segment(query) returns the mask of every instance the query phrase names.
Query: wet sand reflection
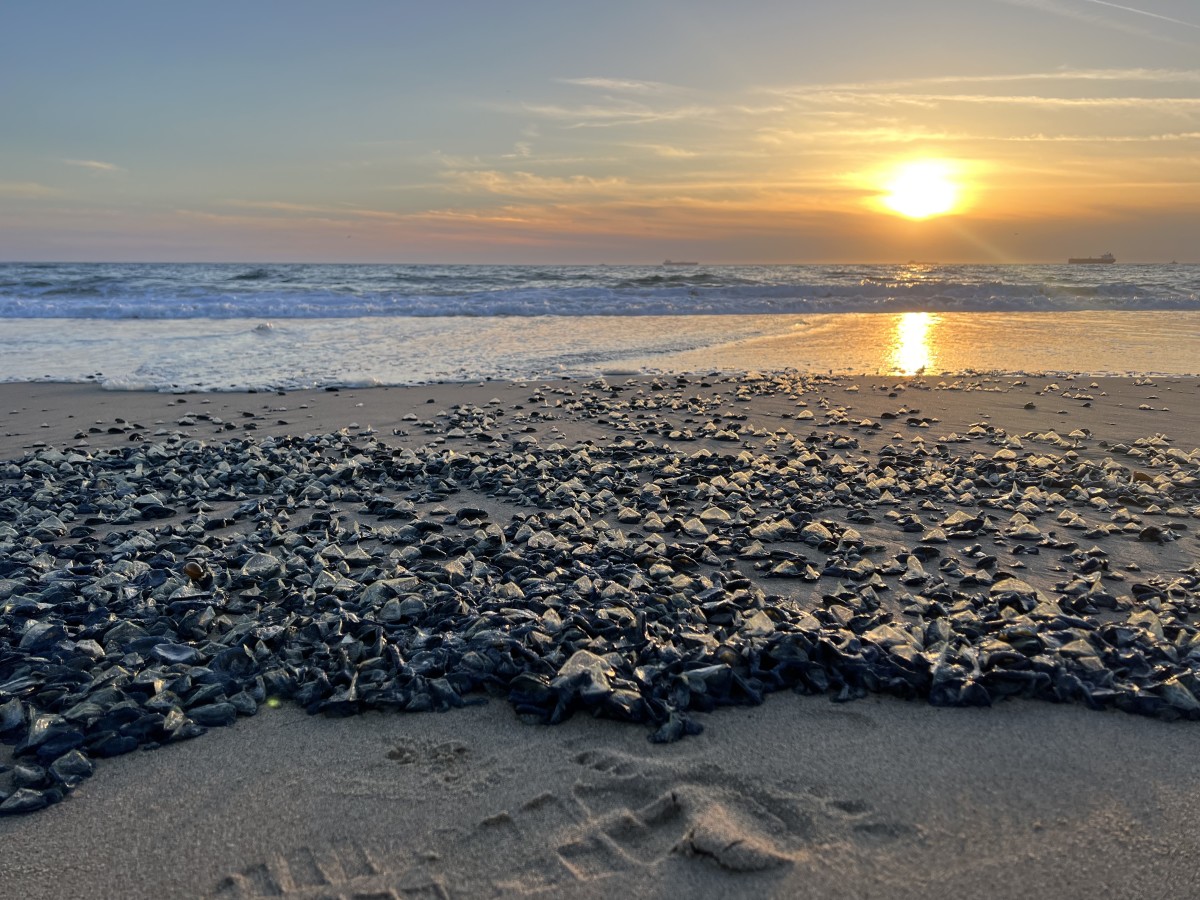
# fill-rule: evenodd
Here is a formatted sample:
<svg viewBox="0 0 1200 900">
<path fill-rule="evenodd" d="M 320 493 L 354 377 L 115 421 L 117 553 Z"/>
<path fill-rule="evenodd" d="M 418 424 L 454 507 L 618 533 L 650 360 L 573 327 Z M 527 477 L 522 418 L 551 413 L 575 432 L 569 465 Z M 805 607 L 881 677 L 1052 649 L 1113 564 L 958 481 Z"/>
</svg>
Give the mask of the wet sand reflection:
<svg viewBox="0 0 1200 900">
<path fill-rule="evenodd" d="M 889 358 L 895 372 L 905 375 L 915 375 L 922 374 L 933 366 L 937 358 L 934 348 L 934 334 L 941 319 L 938 315 L 924 312 L 900 313 L 895 319 Z"/>
</svg>

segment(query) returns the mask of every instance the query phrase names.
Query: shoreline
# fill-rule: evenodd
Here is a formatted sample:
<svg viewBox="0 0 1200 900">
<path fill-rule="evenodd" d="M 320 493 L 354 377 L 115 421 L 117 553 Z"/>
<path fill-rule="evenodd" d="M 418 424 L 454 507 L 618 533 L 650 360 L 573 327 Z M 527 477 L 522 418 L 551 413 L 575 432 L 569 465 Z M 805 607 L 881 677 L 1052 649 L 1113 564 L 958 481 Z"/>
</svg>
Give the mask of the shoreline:
<svg viewBox="0 0 1200 900">
<path fill-rule="evenodd" d="M 684 371 L 699 376 L 716 371 L 731 375 L 750 370 L 889 377 L 921 371 L 949 379 L 984 373 L 1070 374 L 1107 373 L 1111 376 L 1195 372 L 1200 344 L 1200 312 L 871 312 L 639 316 L 380 317 L 333 319 L 201 319 L 59 320 L 11 319 L 0 344 L 0 379 L 17 378 L 23 383 L 102 381 L 109 388 L 171 392 L 298 389 L 329 386 L 390 386 L 593 377 L 612 371 L 665 375 Z"/>
<path fill-rule="evenodd" d="M 610 669 L 576 658 L 591 687 L 575 698 L 574 715 L 552 728 L 525 724 L 547 708 L 493 696 L 486 705 L 432 716 L 390 712 L 308 717 L 291 701 L 250 703 L 233 725 L 149 751 L 95 759 L 96 773 L 46 810 L 0 819 L 14 891 L 27 896 L 285 896 L 457 894 L 711 896 L 1002 896 L 1189 895 L 1200 882 L 1188 867 L 1155 863 L 1200 852 L 1189 801 L 1200 785 L 1188 762 L 1196 721 L 1165 722 L 1112 709 L 1129 701 L 1093 685 L 1101 711 L 997 695 L 994 709 L 948 708 L 871 693 L 844 705 L 773 689 L 761 704 L 680 711 L 705 730 L 668 745 L 646 742 L 662 722 L 616 723 L 609 684 L 630 678 L 617 659 L 642 650 L 600 628 L 661 593 L 693 619 L 673 642 L 755 653 L 780 634 L 842 628 L 894 658 L 911 636 L 965 611 L 930 612 L 928 598 L 987 597 L 991 584 L 1025 583 L 1004 615 L 1030 621 L 1065 673 L 1113 628 L 1128 628 L 1136 652 L 1158 655 L 1169 642 L 1182 678 L 1200 628 L 1194 570 L 1200 547 L 1200 378 L 981 375 L 953 379 L 800 375 L 608 377 L 239 394 L 157 394 L 47 383 L 0 384 L 0 486 L 26 510 L 46 501 L 13 477 L 14 464 L 99 467 L 87 490 L 107 491 L 104 461 L 161 460 L 138 476 L 130 465 L 115 470 L 139 492 L 112 492 L 113 520 L 74 540 L 120 569 L 115 543 L 144 533 L 150 544 L 128 558 L 173 552 L 162 591 L 177 589 L 183 559 L 199 559 L 258 628 L 274 605 L 247 599 L 249 555 L 288 556 L 265 530 L 274 523 L 298 560 L 346 560 L 324 591 L 354 602 L 386 564 L 428 579 L 444 561 L 408 551 L 441 548 L 467 565 L 420 588 L 479 604 L 478 622 L 503 630 L 553 607 L 599 630 L 589 639 L 544 624 L 526 649 L 561 670 L 575 647 L 591 646 Z M 221 494 L 214 452 L 227 459 L 295 460 L 258 487 Z M 1140 678 L 1154 715 L 1191 718 L 1186 698 L 1147 676 L 1120 673 L 1115 685 Z M 325 477 L 354 457 L 402 460 L 416 475 Z M 9 569 L 0 605 L 24 629 L 10 602 L 49 583 Z M 702 582 L 743 608 L 694 614 Z M 206 508 L 186 509 L 184 483 L 200 474 L 211 484 Z M 829 534 L 788 532 L 781 509 L 802 511 Z M 397 522 L 363 509 L 372 496 L 413 507 Z M 132 498 L 155 492 L 169 516 L 133 516 Z M 530 567 L 546 584 L 500 578 L 488 566 Z M 997 653 L 986 614 L 975 627 L 992 636 L 953 652 Z M 618 533 L 657 549 L 644 562 L 618 543 Z M 209 656 L 218 633 L 174 641 Z M 404 522 L 429 524 L 423 535 L 383 539 Z M 286 501 L 273 480 L 311 478 Z M 937 523 L 970 521 L 961 534 L 936 535 Z M 512 558 L 487 548 L 505 528 Z M 102 833 L 115 816 L 126 825 L 119 842 Z M 127 666 L 152 666 L 148 641 Z M 94 866 L 58 867 L 70 852 Z M 522 522 L 547 537 L 516 539 Z M 1075 495 L 1073 478 L 1099 491 Z M 169 551 L 187 537 L 197 552 Z M 1019 471 L 1019 483 L 986 479 Z"/>
</svg>

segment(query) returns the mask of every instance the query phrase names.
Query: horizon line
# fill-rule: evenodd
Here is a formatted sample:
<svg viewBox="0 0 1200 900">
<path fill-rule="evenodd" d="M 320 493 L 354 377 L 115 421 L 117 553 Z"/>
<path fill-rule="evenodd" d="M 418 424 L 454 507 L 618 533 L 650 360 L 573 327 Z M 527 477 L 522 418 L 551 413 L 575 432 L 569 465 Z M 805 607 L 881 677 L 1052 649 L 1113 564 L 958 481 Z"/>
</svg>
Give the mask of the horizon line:
<svg viewBox="0 0 1200 900">
<path fill-rule="evenodd" d="M 668 267 L 673 268 L 682 265 L 662 262 L 572 262 L 554 261 L 532 262 L 475 262 L 371 260 L 191 260 L 100 259 L 0 259 L 0 265 L 168 265 L 321 266 L 482 266 L 543 267 L 547 266 L 570 267 Z M 891 265 L 942 266 L 990 266 L 1073 265 L 1067 261 L 1031 260 L 997 261 L 993 260 L 947 261 L 909 259 L 905 260 L 862 260 L 722 262 L 695 262 L 694 267 L 791 266 L 826 266 L 837 265 L 858 266 Z M 1130 261 L 1118 260 L 1111 265 L 1197 265 L 1200 261 L 1156 260 L 1139 259 Z M 683 265 L 693 268 L 690 261 Z"/>
</svg>

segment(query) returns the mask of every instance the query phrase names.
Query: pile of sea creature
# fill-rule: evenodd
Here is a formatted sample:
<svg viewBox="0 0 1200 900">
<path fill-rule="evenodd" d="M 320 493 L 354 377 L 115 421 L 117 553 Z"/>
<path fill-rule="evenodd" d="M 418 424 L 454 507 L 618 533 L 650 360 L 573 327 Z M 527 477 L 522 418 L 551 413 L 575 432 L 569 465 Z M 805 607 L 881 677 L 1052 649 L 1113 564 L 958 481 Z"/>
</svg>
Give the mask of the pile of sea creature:
<svg viewBox="0 0 1200 900">
<path fill-rule="evenodd" d="M 963 436 L 887 441 L 868 454 L 847 429 L 750 431 L 724 421 L 687 435 L 632 429 L 607 442 L 543 443 L 528 435 L 474 449 L 466 441 L 489 409 L 456 409 L 445 427 L 450 440 L 403 447 L 368 432 L 201 441 L 173 433 L 110 449 L 38 450 L 0 466 L 0 738 L 12 747 L 0 784 L 0 814 L 32 811 L 56 802 L 93 773 L 94 760 L 191 738 L 285 700 L 334 716 L 369 710 L 441 711 L 490 697 L 505 698 L 527 722 L 556 723 L 578 711 L 646 725 L 651 741 L 671 741 L 700 730 L 693 713 L 731 704 L 758 704 L 768 692 L 790 689 L 848 700 L 877 692 L 944 705 L 984 705 L 1014 695 L 1164 717 L 1200 719 L 1200 573 L 1188 521 L 1200 514 L 1200 458 L 1158 437 L 1085 455 L 1090 436 L 1026 435 L 1024 441 L 982 425 Z M 1116 547 L 1163 549 L 1164 570 L 1150 573 L 1114 557 Z M 594 414 L 612 417 L 632 406 L 612 403 Z"/>
</svg>

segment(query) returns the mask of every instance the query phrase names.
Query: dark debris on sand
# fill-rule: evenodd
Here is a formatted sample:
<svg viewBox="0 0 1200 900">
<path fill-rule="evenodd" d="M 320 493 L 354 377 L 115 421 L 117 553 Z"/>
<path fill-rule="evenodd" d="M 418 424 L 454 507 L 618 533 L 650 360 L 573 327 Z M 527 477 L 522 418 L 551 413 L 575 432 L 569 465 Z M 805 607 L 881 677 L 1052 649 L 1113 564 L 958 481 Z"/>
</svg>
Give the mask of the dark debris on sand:
<svg viewBox="0 0 1200 900">
<path fill-rule="evenodd" d="M 768 692 L 789 689 L 847 700 L 878 692 L 945 705 L 985 705 L 1012 695 L 1169 718 L 1200 718 L 1200 569 L 1178 552 L 1173 572 L 1121 567 L 1095 541 L 1162 547 L 1195 540 L 1186 527 L 1200 505 L 1200 461 L 1159 436 L 1097 456 L 1083 455 L 1089 435 L 1026 434 L 1021 440 L 984 425 L 936 440 L 887 440 L 869 453 L 846 428 L 804 430 L 838 423 L 838 410 L 819 406 L 821 419 L 767 431 L 730 416 L 706 423 L 648 419 L 637 427 L 627 414 L 653 406 L 595 385 L 575 400 L 579 416 L 624 424 L 622 435 L 605 443 L 544 444 L 526 435 L 482 449 L 444 442 L 398 449 L 369 432 L 204 442 L 170 434 L 114 450 L 39 450 L 0 466 L 0 738 L 12 745 L 11 765 L 0 779 L 0 813 L 28 812 L 60 800 L 93 772 L 93 760 L 191 738 L 280 700 L 296 701 L 312 713 L 447 710 L 488 696 L 504 698 L 528 721 L 555 723 L 578 711 L 647 725 L 653 741 L 670 741 L 700 730 L 690 713 L 732 704 L 758 704 Z M 443 427 L 457 439 L 496 411 L 458 409 Z M 1049 585 L 1023 573 L 1022 558 L 1052 556 Z M 746 379 L 737 396 L 782 392 L 790 386 Z"/>
</svg>

